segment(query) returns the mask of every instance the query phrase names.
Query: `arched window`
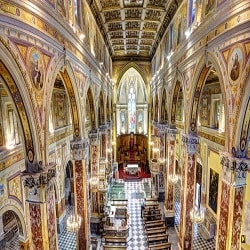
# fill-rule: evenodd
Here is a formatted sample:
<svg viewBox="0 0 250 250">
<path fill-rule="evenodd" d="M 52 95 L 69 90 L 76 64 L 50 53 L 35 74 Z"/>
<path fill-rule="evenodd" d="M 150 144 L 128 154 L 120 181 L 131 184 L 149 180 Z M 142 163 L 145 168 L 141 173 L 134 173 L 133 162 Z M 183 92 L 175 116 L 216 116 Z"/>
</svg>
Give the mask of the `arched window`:
<svg viewBox="0 0 250 250">
<path fill-rule="evenodd" d="M 136 126 L 136 104 L 135 99 L 136 101 L 136 96 L 133 82 L 131 82 L 130 85 L 130 89 L 128 95 L 128 113 L 129 129 L 129 133 L 134 132 L 135 134 Z"/>
</svg>

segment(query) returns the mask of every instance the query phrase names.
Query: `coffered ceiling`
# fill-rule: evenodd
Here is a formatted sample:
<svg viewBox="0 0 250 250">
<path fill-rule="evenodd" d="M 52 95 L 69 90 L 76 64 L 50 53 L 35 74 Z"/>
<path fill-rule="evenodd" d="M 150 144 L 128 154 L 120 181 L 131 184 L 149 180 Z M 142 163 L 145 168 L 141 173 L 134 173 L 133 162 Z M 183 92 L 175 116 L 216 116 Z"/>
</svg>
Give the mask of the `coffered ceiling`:
<svg viewBox="0 0 250 250">
<path fill-rule="evenodd" d="M 100 29 L 112 56 L 113 60 L 151 60 L 155 52 L 157 47 L 163 36 L 167 27 L 171 21 L 182 0 L 87 0 L 88 3 Z"/>
</svg>

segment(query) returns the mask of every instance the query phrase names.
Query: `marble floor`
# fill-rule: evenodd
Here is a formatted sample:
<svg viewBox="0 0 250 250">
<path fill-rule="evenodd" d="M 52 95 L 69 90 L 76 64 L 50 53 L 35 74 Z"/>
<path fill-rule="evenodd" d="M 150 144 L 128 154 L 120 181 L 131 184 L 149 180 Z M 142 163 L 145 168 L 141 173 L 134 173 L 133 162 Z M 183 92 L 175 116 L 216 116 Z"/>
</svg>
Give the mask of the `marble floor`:
<svg viewBox="0 0 250 250">
<path fill-rule="evenodd" d="M 143 223 L 141 216 L 141 200 L 151 194 L 144 188 L 148 186 L 149 179 L 144 179 L 137 182 L 124 182 L 124 192 L 121 193 L 126 196 L 121 198 L 128 198 L 128 212 L 130 216 L 130 227 L 129 240 L 127 246 L 128 250 L 147 250 L 146 238 Z M 175 228 L 168 228 L 167 232 L 169 235 L 169 240 L 172 244 L 172 250 L 179 250 L 177 243 L 177 237 L 176 228 L 178 228 L 179 220 L 178 214 L 180 210 L 179 196 L 180 192 L 177 183 L 175 190 L 175 207 L 177 214 L 175 218 Z M 66 230 L 61 234 L 59 236 L 59 250 L 72 250 L 76 249 L 76 237 L 75 233 L 69 232 Z M 215 249 L 215 240 L 206 241 L 201 238 L 198 233 L 198 228 L 196 225 L 194 228 L 194 235 L 193 250 L 211 250 Z M 97 250 L 102 250 L 100 235 L 91 235 L 98 239 L 98 243 Z M 160 206 L 163 210 L 163 203 L 160 202 Z M 71 211 L 69 209 L 68 213 Z"/>
</svg>

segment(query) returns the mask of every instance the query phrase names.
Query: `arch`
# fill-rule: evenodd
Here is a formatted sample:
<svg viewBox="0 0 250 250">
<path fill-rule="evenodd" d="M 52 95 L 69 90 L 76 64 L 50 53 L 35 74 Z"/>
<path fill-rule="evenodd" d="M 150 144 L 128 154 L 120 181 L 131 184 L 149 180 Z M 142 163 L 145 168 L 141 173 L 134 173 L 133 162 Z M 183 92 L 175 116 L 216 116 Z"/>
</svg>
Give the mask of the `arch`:
<svg viewBox="0 0 250 250">
<path fill-rule="evenodd" d="M 78 95 L 76 94 L 77 92 L 76 80 L 75 79 L 74 72 L 71 66 L 67 60 L 65 65 L 65 60 L 62 56 L 61 58 L 58 62 L 53 69 L 48 69 L 52 71 L 53 71 L 53 75 L 51 78 L 51 83 L 46 86 L 48 86 L 46 90 L 48 94 L 47 95 L 47 100 L 45 104 L 46 106 L 51 103 L 52 99 L 52 95 L 56 78 L 58 74 L 60 75 L 64 84 L 69 100 L 71 110 L 72 118 L 74 132 L 73 133 L 74 137 L 76 138 L 81 136 L 82 132 L 80 125 L 80 121 L 79 108 L 77 104 L 81 102 L 80 101 L 76 99 Z M 46 108 L 45 110 L 46 114 L 45 113 L 46 121 L 46 126 L 45 130 L 48 137 L 49 129 L 49 115 L 50 109 Z"/>
<path fill-rule="evenodd" d="M 74 135 L 76 138 L 80 137 L 80 125 L 78 111 L 76 96 L 77 96 L 74 90 L 72 82 L 73 82 L 69 75 L 69 74 L 66 68 L 60 73 L 64 81 L 67 92 L 69 96 L 70 103 L 72 112 L 72 116 L 74 131 Z"/>
<path fill-rule="evenodd" d="M 36 162 L 37 158 L 35 151 L 35 137 L 33 132 L 32 134 L 32 129 L 30 128 L 34 127 L 30 124 L 30 116 L 32 116 L 33 115 L 29 113 L 29 118 L 28 115 L 26 104 L 27 102 L 23 100 L 25 99 L 23 95 L 20 90 L 24 88 L 18 87 L 15 80 L 10 72 L 8 68 L 14 68 L 18 66 L 12 66 L 7 68 L 1 58 L 0 60 L 0 74 L 5 82 L 6 85 L 8 89 L 18 114 L 19 119 L 21 122 L 21 124 L 23 135 L 25 145 L 25 149 L 28 162 L 28 166 L 26 166 L 27 170 L 31 170 L 31 169 L 28 168 L 29 164 L 34 164 L 32 163 Z M 18 76 L 19 78 L 19 82 L 23 82 L 22 83 L 24 86 L 25 84 L 22 77 Z M 36 171 L 33 167 L 32 171 Z"/>
<path fill-rule="evenodd" d="M 111 121 L 111 117 L 110 106 L 109 96 L 107 96 L 106 101 L 106 121 Z"/>
<path fill-rule="evenodd" d="M 94 100 L 93 95 L 91 88 L 92 87 L 89 87 L 87 93 L 87 97 L 89 102 L 91 114 L 91 130 L 97 129 L 96 128 L 96 123 L 95 108 Z"/>
<path fill-rule="evenodd" d="M 250 139 L 250 76 L 249 74 L 247 81 L 247 85 L 244 92 L 245 94 L 242 99 L 242 104 L 241 109 L 242 111 L 239 116 L 237 127 L 236 131 L 240 131 L 240 133 L 236 133 L 235 141 L 234 141 L 236 149 L 237 149 L 237 154 L 241 157 L 246 157 L 247 159 L 248 150 L 248 146 Z"/>
<path fill-rule="evenodd" d="M 5 201 L 5 205 L 0 209 L 0 214 L 3 214 L 8 211 L 12 211 L 16 217 L 20 222 L 19 228 L 22 227 L 22 233 L 23 234 L 19 235 L 20 239 L 25 240 L 28 238 L 27 228 L 26 227 L 27 223 L 25 222 L 25 218 L 24 216 L 22 207 L 18 204 L 18 202 L 12 199 L 7 199 L 9 200 Z"/>
<path fill-rule="evenodd" d="M 176 112 L 177 104 L 179 92 L 181 88 L 181 82 L 178 80 L 177 80 L 174 87 L 173 95 L 172 99 L 171 114 L 171 122 L 170 126 L 175 126 L 175 122 L 176 116 L 175 118 Z"/>
<path fill-rule="evenodd" d="M 159 112 L 158 97 L 158 93 L 156 93 L 155 98 L 154 113 L 154 121 L 158 121 L 159 117 Z"/>
<path fill-rule="evenodd" d="M 143 69 L 143 68 L 138 66 L 137 64 L 133 62 L 130 62 L 128 63 L 121 69 L 119 74 L 117 78 L 116 87 L 116 88 L 118 87 L 121 80 L 124 74 L 131 68 L 133 68 L 139 73 L 143 80 L 146 86 L 147 89 L 147 82 L 148 84 L 146 77 L 147 74 L 146 73 Z"/>
<path fill-rule="evenodd" d="M 168 117 L 167 102 L 167 97 L 166 90 L 164 87 L 162 96 L 161 109 L 161 119 L 160 117 L 161 122 L 166 123 L 167 125 L 168 121 Z"/>
<path fill-rule="evenodd" d="M 207 78 L 212 68 L 213 69 L 214 68 L 217 74 L 219 81 L 221 91 L 222 95 L 222 100 L 226 100 L 225 96 L 225 92 L 221 70 L 218 63 L 216 59 L 214 59 L 213 55 L 209 53 L 206 54 L 207 57 L 203 56 L 200 61 L 197 67 L 196 73 L 193 79 L 193 82 L 197 82 L 196 83 L 193 88 L 192 93 L 192 99 L 190 107 L 190 116 L 188 117 L 187 130 L 192 134 L 196 134 L 197 132 L 198 111 L 200 98 L 202 93 L 203 88 L 205 84 Z M 228 112 L 227 109 L 227 105 L 225 105 L 225 118 L 225 123 L 227 127 Z M 227 131 L 227 128 L 225 128 L 225 131 Z M 226 135 L 225 138 L 227 138 Z M 225 143 L 227 143 L 226 140 Z"/>
<path fill-rule="evenodd" d="M 102 123 L 103 125 L 105 121 L 104 111 L 105 107 L 104 104 L 104 100 L 102 91 L 100 91 L 99 100 L 98 115 L 98 119 L 99 127 Z"/>
</svg>

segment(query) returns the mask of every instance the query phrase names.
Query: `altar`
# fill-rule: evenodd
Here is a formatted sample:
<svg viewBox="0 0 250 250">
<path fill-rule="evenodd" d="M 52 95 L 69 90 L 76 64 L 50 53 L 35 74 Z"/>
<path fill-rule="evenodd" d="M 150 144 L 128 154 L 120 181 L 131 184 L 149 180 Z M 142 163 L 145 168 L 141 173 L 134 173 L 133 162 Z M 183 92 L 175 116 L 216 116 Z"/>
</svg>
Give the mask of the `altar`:
<svg viewBox="0 0 250 250">
<path fill-rule="evenodd" d="M 125 168 L 124 169 L 125 173 L 131 175 L 137 175 L 139 169 L 138 164 L 127 164 Z"/>
</svg>

